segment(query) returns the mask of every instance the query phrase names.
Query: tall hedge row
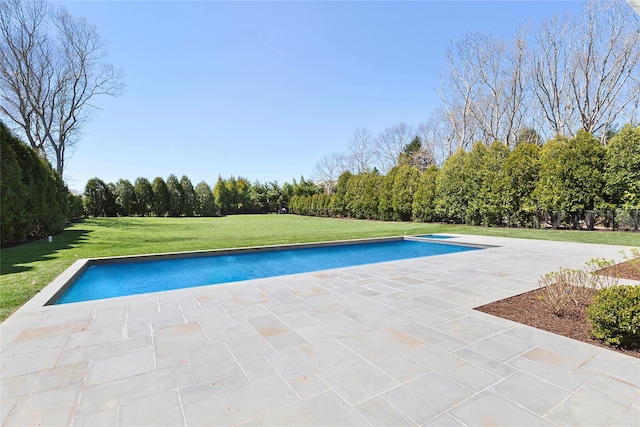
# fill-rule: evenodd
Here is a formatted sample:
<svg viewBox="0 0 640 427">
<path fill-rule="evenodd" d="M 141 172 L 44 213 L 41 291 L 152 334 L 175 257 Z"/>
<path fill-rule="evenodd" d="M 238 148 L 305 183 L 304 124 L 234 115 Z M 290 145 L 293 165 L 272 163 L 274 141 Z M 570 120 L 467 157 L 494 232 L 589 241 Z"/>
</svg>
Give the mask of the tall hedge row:
<svg viewBox="0 0 640 427">
<path fill-rule="evenodd" d="M 573 139 L 558 137 L 541 146 L 524 142 L 511 150 L 502 142 L 495 142 L 489 146 L 477 142 L 470 151 L 460 150 L 452 154 L 439 169 L 434 166 L 422 172 L 410 165 L 395 166 L 385 177 L 375 171 L 356 174 L 345 172 L 339 177 L 334 195 L 299 195 L 292 197 L 289 206 L 291 212 L 304 215 L 333 216 L 387 220 L 440 221 L 474 225 L 538 227 L 545 220 L 557 227 L 564 220 L 565 225 L 576 228 L 582 223 L 592 228 L 593 222 L 587 213 L 596 210 L 640 210 L 640 126 L 626 125 L 605 147 L 593 135 L 580 130 Z"/>
<path fill-rule="evenodd" d="M 4 124 L 0 122 L 1 163 L 0 168 L 0 229 L 1 243 L 2 247 L 61 232 L 66 222 L 82 214 L 82 206 L 78 196 L 71 195 L 60 176 L 52 168 L 48 162 L 10 132 Z"/>
</svg>

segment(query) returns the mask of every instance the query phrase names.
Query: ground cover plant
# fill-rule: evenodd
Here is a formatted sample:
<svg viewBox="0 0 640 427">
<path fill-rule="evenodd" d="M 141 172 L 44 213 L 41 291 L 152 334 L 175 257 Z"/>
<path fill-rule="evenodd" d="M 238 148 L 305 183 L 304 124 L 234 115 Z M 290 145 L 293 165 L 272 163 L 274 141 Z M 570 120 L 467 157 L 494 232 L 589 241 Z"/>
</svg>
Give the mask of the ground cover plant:
<svg viewBox="0 0 640 427">
<path fill-rule="evenodd" d="M 570 231 L 490 228 L 404 222 L 389 222 L 308 217 L 289 215 L 235 215 L 215 218 L 146 218 L 133 217 L 111 218 L 90 218 L 68 227 L 65 232 L 55 236 L 51 244 L 45 239 L 14 247 L 3 249 L 0 264 L 0 319 L 4 319 L 71 265 L 76 259 L 81 258 L 197 250 L 308 242 L 429 233 L 455 233 L 607 244 L 638 245 L 640 238 L 637 234 L 617 232 L 574 232 Z"/>
</svg>

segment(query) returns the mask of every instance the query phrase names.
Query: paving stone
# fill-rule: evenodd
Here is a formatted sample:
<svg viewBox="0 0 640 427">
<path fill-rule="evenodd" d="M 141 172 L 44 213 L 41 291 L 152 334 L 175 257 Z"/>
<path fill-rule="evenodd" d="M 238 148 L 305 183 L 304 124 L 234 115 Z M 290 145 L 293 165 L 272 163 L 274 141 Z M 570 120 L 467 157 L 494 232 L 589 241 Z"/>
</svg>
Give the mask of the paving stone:
<svg viewBox="0 0 640 427">
<path fill-rule="evenodd" d="M 436 312 L 443 311 L 452 309 L 457 307 L 456 305 L 441 299 L 435 298 L 432 296 L 423 296 L 416 298 L 416 300 L 428 306 L 432 309 L 438 309 L 434 311 Z"/>
<path fill-rule="evenodd" d="M 246 426 L 292 426 L 296 425 L 315 426 L 321 427 L 326 426 L 361 426 L 366 425 L 366 421 L 362 418 L 360 414 L 342 400 L 331 390 L 309 398 L 281 408 L 250 421 L 241 425 Z"/>
<path fill-rule="evenodd" d="M 564 402 L 550 413 L 546 418 L 559 425 L 611 425 L 623 416 L 630 406 L 627 396 L 618 390 L 612 390 L 600 387 L 590 384 L 586 384 L 573 394 Z"/>
<path fill-rule="evenodd" d="M 115 342 L 110 342 L 87 346 L 81 346 L 73 348 L 66 348 L 60 359 L 59 364 L 70 364 L 91 361 L 109 355 L 113 356 L 151 347 L 151 337 L 147 336 L 125 339 Z"/>
<path fill-rule="evenodd" d="M 398 426 L 406 426 L 417 425 L 411 420 L 394 407 L 387 401 L 382 398 L 377 396 L 359 404 L 355 408 L 372 426 L 387 426 L 391 427 Z"/>
<path fill-rule="evenodd" d="M 301 346 L 302 345 L 309 344 L 309 342 L 307 341 L 294 331 L 284 333 L 275 335 L 266 338 L 266 341 L 277 351 L 283 350 L 288 348 Z"/>
<path fill-rule="evenodd" d="M 176 352 L 185 352 L 209 345 L 209 342 L 199 323 L 189 323 L 184 325 L 174 326 L 155 330 L 155 339 L 154 341 L 156 354 L 160 357 Z"/>
<path fill-rule="evenodd" d="M 522 372 L 518 372 L 490 388 L 495 392 L 538 415 L 543 416 L 548 412 L 554 408 L 569 396 L 570 392 L 538 378 Z"/>
<path fill-rule="evenodd" d="M 436 314 L 432 314 L 422 309 L 411 311 L 403 314 L 408 319 L 419 323 L 426 326 L 434 326 L 438 324 L 442 323 L 446 320 Z"/>
<path fill-rule="evenodd" d="M 47 350 L 41 350 L 17 355 L 9 360 L 4 367 L 0 376 L 3 379 L 19 376 L 31 373 L 36 373 L 42 370 L 46 370 L 55 367 L 63 352 L 63 347 L 55 347 Z M 6 356 L 2 356 L 3 360 Z"/>
<path fill-rule="evenodd" d="M 272 377 L 279 375 L 273 366 L 269 363 L 265 357 L 260 357 L 241 363 L 241 368 L 245 375 L 252 383 L 259 382 Z"/>
<path fill-rule="evenodd" d="M 291 328 L 296 329 L 319 324 L 318 321 L 310 316 L 306 313 L 302 312 L 293 312 L 295 313 L 282 314 L 278 317 Z"/>
<path fill-rule="evenodd" d="M 563 355 L 567 357 L 582 361 L 586 361 L 602 351 L 602 348 L 575 340 L 568 339 L 562 336 L 538 329 L 524 325 L 518 325 L 504 333 L 524 341 L 531 343 L 535 342 L 537 346 Z"/>
<path fill-rule="evenodd" d="M 295 379 L 309 375 L 331 367 L 358 358 L 356 354 L 344 346 L 333 340 L 329 339 L 299 347 L 292 348 L 267 356 L 268 360 L 280 373 L 287 380 Z"/>
<path fill-rule="evenodd" d="M 417 361 L 403 354 L 395 354 L 375 362 L 375 365 L 402 383 L 407 382 L 432 371 L 432 369 Z"/>
<path fill-rule="evenodd" d="M 70 365 L 66 365 L 59 367 L 40 371 L 35 375 L 24 375 L 7 378 L 2 380 L 2 399 L 12 398 L 54 388 L 83 382 L 87 374 L 89 366 L 88 362 Z"/>
<path fill-rule="evenodd" d="M 404 300 L 396 303 L 390 304 L 390 307 L 401 312 L 406 313 L 414 311 L 419 310 L 425 306 L 421 303 L 414 300 Z"/>
<path fill-rule="evenodd" d="M 185 405 L 208 399 L 219 395 L 225 393 L 248 386 L 250 382 L 241 370 L 236 370 L 223 372 L 217 375 L 210 374 L 207 381 L 182 387 L 179 391 L 181 398 L 181 402 Z"/>
<path fill-rule="evenodd" d="M 131 426 L 135 427 L 145 425 L 183 425 L 184 423 L 177 393 L 174 391 L 169 391 L 134 400 L 121 405 L 118 416 L 118 426 Z"/>
<path fill-rule="evenodd" d="M 367 361 L 361 359 L 357 359 L 352 361 L 326 369 L 317 375 L 334 390 L 339 396 L 350 404 L 355 405 L 374 396 L 382 393 L 400 384 L 401 383 L 390 376 Z"/>
<path fill-rule="evenodd" d="M 156 394 L 161 390 L 174 390 L 194 383 L 193 377 L 187 365 L 185 365 L 154 371 L 90 387 L 84 388 L 80 401 L 78 413 L 84 415 L 116 407 L 120 404 L 133 399 Z"/>
<path fill-rule="evenodd" d="M 499 361 L 504 362 L 520 355 L 534 347 L 532 344 L 506 334 L 501 333 L 469 345 L 467 348 Z"/>
<path fill-rule="evenodd" d="M 544 348 L 537 347 L 523 353 L 522 357 L 552 368 L 556 369 L 562 372 L 569 372 L 578 367 L 581 363 L 581 361 L 571 358 L 563 354 L 548 350 Z"/>
<path fill-rule="evenodd" d="M 633 427 L 637 427 L 640 423 L 640 407 L 635 406 L 631 406 L 622 415 L 619 419 L 615 421 L 615 425 L 623 427 L 624 426 Z"/>
<path fill-rule="evenodd" d="M 458 357 L 495 375 L 503 378 L 508 376 L 515 372 L 515 368 L 495 359 L 474 351 L 467 346 L 452 353 L 452 355 Z"/>
<path fill-rule="evenodd" d="M 226 342 L 226 344 L 233 355 L 239 362 L 245 361 L 259 357 L 265 356 L 274 352 L 273 349 L 261 335 L 254 335 Z"/>
<path fill-rule="evenodd" d="M 334 320 L 327 322 L 320 323 L 316 325 L 300 328 L 295 331 L 306 340 L 311 343 L 333 338 L 337 339 L 350 338 L 372 330 L 371 329 L 351 319 L 340 315 L 332 314 L 331 316 Z"/>
<path fill-rule="evenodd" d="M 438 329 L 443 332 L 465 341 L 470 342 L 475 342 L 486 338 L 504 330 L 508 328 L 497 325 L 497 324 L 468 316 L 464 317 L 447 322 L 439 324 Z"/>
<path fill-rule="evenodd" d="M 508 365 L 540 378 L 557 386 L 570 391 L 574 391 L 580 388 L 585 382 L 578 377 L 562 373 L 556 370 L 522 357 L 518 357 L 509 361 Z"/>
<path fill-rule="evenodd" d="M 96 309 L 95 316 L 91 323 L 91 330 L 95 329 L 119 327 L 122 328 L 126 321 L 128 313 L 127 306 L 104 307 L 98 306 Z"/>
<path fill-rule="evenodd" d="M 370 361 L 375 361 L 422 345 L 424 342 L 393 327 L 388 327 L 383 329 L 377 330 L 359 335 L 355 337 L 341 340 L 341 342 L 352 350 Z"/>
<path fill-rule="evenodd" d="M 465 425 L 493 425 L 516 426 L 552 426 L 553 424 L 517 405 L 491 392 L 484 392 L 466 401 L 449 411 L 449 414 L 461 422 Z M 574 425 L 573 423 L 563 424 L 564 425 Z"/>
<path fill-rule="evenodd" d="M 408 351 L 405 354 L 448 378 L 469 389 L 477 392 L 482 390 L 499 381 L 501 378 L 462 359 L 447 353 L 427 344 L 422 346 Z"/>
<path fill-rule="evenodd" d="M 301 399 L 305 399 L 309 397 L 325 391 L 329 389 L 328 385 L 323 381 L 319 377 L 317 374 L 309 374 L 298 378 L 290 379 L 287 381 L 289 385 Z"/>
<path fill-rule="evenodd" d="M 251 420 L 276 409 L 295 402 L 299 400 L 291 388 L 278 376 L 265 381 L 240 388 L 184 406 L 184 412 L 187 425 L 233 425 Z"/>
<path fill-rule="evenodd" d="M 463 401 L 472 395 L 471 391 L 450 380 L 436 372 L 431 372 L 402 385 L 383 394 L 382 397 L 389 402 L 416 423 L 421 424 L 438 415 L 454 405 Z"/>
<path fill-rule="evenodd" d="M 5 395 L 4 386 L 3 384 L 2 397 L 0 401 L 0 425 L 5 425 L 5 420 L 7 419 L 14 409 L 20 398 L 16 397 L 10 398 Z"/>
<path fill-rule="evenodd" d="M 388 327 L 406 320 L 401 314 L 400 312 L 382 304 L 367 304 L 369 305 L 350 308 L 344 311 L 345 316 L 349 317 L 366 326 L 374 329 Z"/>
<path fill-rule="evenodd" d="M 218 343 L 231 340 L 245 337 L 255 335 L 256 333 L 255 329 L 249 325 L 246 321 L 234 321 L 222 323 L 211 321 L 202 320 L 199 322 L 211 343 Z"/>
<path fill-rule="evenodd" d="M 584 363 L 580 368 L 601 373 L 605 375 L 634 385 L 640 388 L 640 359 L 611 351 L 602 351 L 593 358 Z"/>
<path fill-rule="evenodd" d="M 252 325 L 261 336 L 265 337 L 269 337 L 291 331 L 291 329 L 283 322 L 274 315 L 266 315 L 253 318 L 248 320 L 248 323 Z"/>
<path fill-rule="evenodd" d="M 72 421 L 72 416 L 80 394 L 81 387 L 80 383 L 67 386 L 58 387 L 34 393 L 25 398 L 20 399 L 15 406 L 13 411 L 8 417 L 4 425 L 7 426 L 24 426 L 49 425 L 53 426 L 62 425 L 70 425 Z"/>
<path fill-rule="evenodd" d="M 110 408 L 107 409 L 77 416 L 73 421 L 73 427 L 79 427 L 113 426 L 117 425 L 118 417 L 118 408 Z"/>
<path fill-rule="evenodd" d="M 453 351 L 466 346 L 467 343 L 457 338 L 439 331 L 436 327 L 428 327 L 417 322 L 410 321 L 395 325 L 395 328 L 434 346 L 447 351 Z"/>
<path fill-rule="evenodd" d="M 237 321 L 246 320 L 270 314 L 270 313 L 261 303 L 260 305 L 256 305 L 242 306 L 235 308 L 230 308 L 226 310 L 226 313 L 233 319 Z"/>
<path fill-rule="evenodd" d="M 70 348 L 100 344 L 120 341 L 126 338 L 123 332 L 125 328 L 125 324 L 123 321 L 122 324 L 115 326 L 96 328 L 92 328 L 89 330 L 72 334 L 69 338 L 67 345 Z"/>
<path fill-rule="evenodd" d="M 444 413 L 444 414 L 438 416 L 421 425 L 424 427 L 461 427 L 465 425 L 463 424 L 448 414 Z"/>
<path fill-rule="evenodd" d="M 209 346 L 200 348 L 196 350 L 190 351 L 187 355 L 188 363 L 196 382 L 209 382 L 214 379 L 226 376 L 236 372 L 241 372 L 239 365 L 228 348 L 222 344 L 214 344 Z"/>
<path fill-rule="evenodd" d="M 88 377 L 86 381 L 86 386 L 91 386 L 137 375 L 143 373 L 155 370 L 155 358 L 152 348 L 138 350 L 120 355 L 98 359 L 91 362 L 91 369 Z"/>
</svg>

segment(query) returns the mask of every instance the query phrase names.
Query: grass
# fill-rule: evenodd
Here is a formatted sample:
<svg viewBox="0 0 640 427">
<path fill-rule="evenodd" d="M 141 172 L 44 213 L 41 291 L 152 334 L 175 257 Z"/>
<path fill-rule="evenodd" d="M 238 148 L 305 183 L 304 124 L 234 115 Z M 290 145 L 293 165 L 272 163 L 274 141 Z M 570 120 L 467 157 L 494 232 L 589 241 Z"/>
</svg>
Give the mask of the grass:
<svg viewBox="0 0 640 427">
<path fill-rule="evenodd" d="M 11 248 L 3 249 L 0 264 L 0 321 L 7 317 L 72 264 L 77 258 L 83 258 L 253 246 L 403 235 L 435 233 L 453 233 L 620 245 L 631 246 L 640 246 L 640 234 L 619 232 L 593 232 L 489 228 L 433 224 L 368 221 L 307 217 L 288 215 L 237 215 L 217 218 L 106 218 L 88 219 L 73 225 L 60 235 L 54 236 L 52 244 L 45 239 Z"/>
</svg>

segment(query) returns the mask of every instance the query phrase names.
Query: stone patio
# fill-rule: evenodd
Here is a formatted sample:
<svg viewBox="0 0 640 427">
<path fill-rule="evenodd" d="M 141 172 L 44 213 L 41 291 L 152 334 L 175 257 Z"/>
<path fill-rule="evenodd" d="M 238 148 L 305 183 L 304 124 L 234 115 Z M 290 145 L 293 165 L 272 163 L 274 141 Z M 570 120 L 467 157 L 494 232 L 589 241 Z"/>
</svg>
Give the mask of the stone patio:
<svg viewBox="0 0 640 427">
<path fill-rule="evenodd" d="M 474 307 L 536 288 L 539 276 L 562 267 L 581 267 L 592 257 L 620 258 L 623 247 L 456 235 L 455 241 L 498 246 L 483 250 L 266 279 L 64 305 L 43 307 L 46 289 L 1 324 L 1 425 L 139 426 L 144 425 L 281 425 L 366 426 L 545 425 L 640 426 L 640 360 L 478 312 Z"/>
</svg>

